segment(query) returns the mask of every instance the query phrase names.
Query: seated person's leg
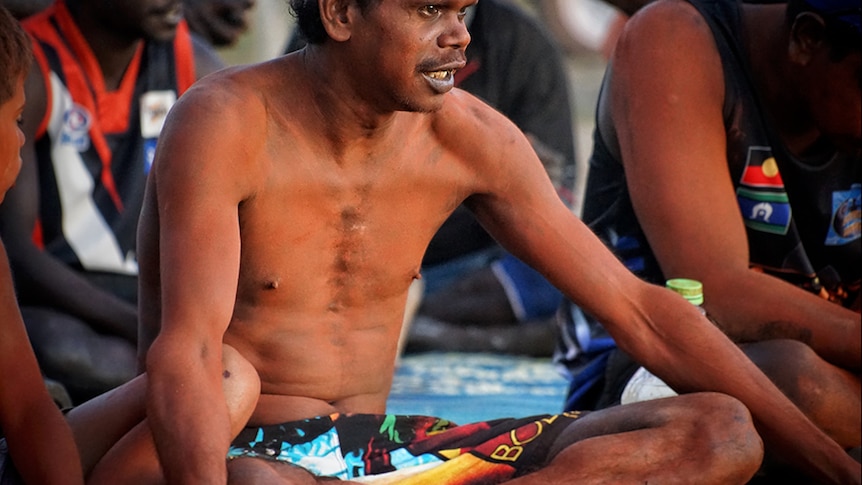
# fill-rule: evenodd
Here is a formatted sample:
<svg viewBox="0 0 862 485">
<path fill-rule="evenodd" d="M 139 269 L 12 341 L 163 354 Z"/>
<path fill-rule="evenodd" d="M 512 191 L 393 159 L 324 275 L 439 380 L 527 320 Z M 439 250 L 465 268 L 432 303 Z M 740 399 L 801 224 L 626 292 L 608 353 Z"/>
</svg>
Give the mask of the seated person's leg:
<svg viewBox="0 0 862 485">
<path fill-rule="evenodd" d="M 465 483 L 538 483 L 690 483 L 694 476 L 700 484 L 746 483 L 757 471 L 763 456 L 763 445 L 746 408 L 737 400 L 719 393 L 697 393 L 673 398 L 621 406 L 586 414 L 574 413 L 494 420 L 458 426 L 440 417 L 357 414 L 324 416 L 287 423 L 247 428 L 235 439 L 230 452 L 229 472 L 238 484 L 251 477 L 291 477 L 283 483 L 304 483 L 307 476 L 295 467 L 302 467 L 316 475 L 362 481 L 369 475 L 384 483 L 449 483 L 453 476 Z"/>
<path fill-rule="evenodd" d="M 757 471 L 763 456 L 762 442 L 754 427 L 748 410 L 735 399 L 717 393 L 700 393 L 615 407 L 588 414 L 569 425 L 558 438 L 547 467 L 509 482 L 515 484 L 580 483 L 690 483 L 695 476 L 699 484 L 719 484 L 746 483 Z"/>
<path fill-rule="evenodd" d="M 228 485 L 256 485 L 260 484 L 275 485 L 313 485 L 324 483 L 352 484 L 357 482 L 339 480 L 333 478 L 317 477 L 300 467 L 288 464 L 253 458 L 236 458 L 228 462 Z"/>
<path fill-rule="evenodd" d="M 802 342 L 791 340 L 771 340 L 742 345 L 742 349 L 755 364 L 814 422 L 839 444 L 846 448 L 858 447 L 862 438 L 862 424 L 859 376 L 828 363 Z"/>
<path fill-rule="evenodd" d="M 505 291 L 493 273 L 489 265 L 472 271 L 452 284 L 433 293 L 425 295 L 419 309 L 419 314 L 431 317 L 440 321 L 460 325 L 510 325 L 516 322 L 515 314 L 509 302 Z"/>
<path fill-rule="evenodd" d="M 562 300 L 561 293 L 534 270 L 509 254 L 499 252 L 495 260 L 461 275 L 458 280 L 434 292 L 428 292 L 424 295 L 408 340 L 408 351 L 440 350 L 445 351 L 480 351 L 541 356 L 549 356 L 553 351 L 556 330 L 553 317 Z"/>
<path fill-rule="evenodd" d="M 491 325 L 514 324 L 552 318 L 562 301 L 562 294 L 537 272 L 510 254 L 501 252 L 494 260 L 486 265 L 462 274 L 457 280 L 434 292 L 427 292 L 420 308 L 419 313 L 441 321 L 467 325 Z"/>
<path fill-rule="evenodd" d="M 119 337 L 102 335 L 77 318 L 46 308 L 22 307 L 22 316 L 39 363 L 46 376 L 60 382 L 67 389 L 74 403 L 80 403 L 110 390 L 130 380 L 135 376 L 136 350 L 132 343 Z"/>
<path fill-rule="evenodd" d="M 742 350 L 809 418 L 844 448 L 853 448 L 862 445 L 862 419 L 858 410 L 862 407 L 859 377 L 844 369 L 834 366 L 820 357 L 808 346 L 800 341 L 785 339 L 778 339 L 744 344 Z M 675 392 L 660 379 L 641 368 L 627 383 L 623 392 L 622 403 L 641 401 Z M 635 382 L 637 377 L 647 376 L 647 381 Z M 647 384 L 629 395 L 630 391 L 646 383 Z"/>
<path fill-rule="evenodd" d="M 128 483 L 142 484 L 163 482 L 152 435 L 146 423 L 145 412 L 146 374 L 142 374 L 125 385 L 85 403 L 71 411 L 67 417 L 81 451 L 82 465 L 89 483 L 103 483 L 107 484 Z M 223 349 L 224 378 L 223 388 L 230 415 L 231 432 L 234 437 L 244 427 L 255 408 L 260 392 L 260 382 L 256 370 L 232 347 L 225 345 Z"/>
</svg>

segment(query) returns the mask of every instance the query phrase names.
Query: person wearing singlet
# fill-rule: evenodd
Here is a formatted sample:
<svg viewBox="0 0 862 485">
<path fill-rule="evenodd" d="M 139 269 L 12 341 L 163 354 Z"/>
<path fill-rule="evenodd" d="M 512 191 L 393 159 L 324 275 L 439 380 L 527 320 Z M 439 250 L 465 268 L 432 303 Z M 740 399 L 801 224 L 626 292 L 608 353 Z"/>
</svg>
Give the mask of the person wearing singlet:
<svg viewBox="0 0 862 485">
<path fill-rule="evenodd" d="M 859 202 L 862 184 L 862 114 L 860 80 L 862 35 L 859 0 L 792 0 L 786 4 L 754 4 L 713 0 L 661 1 L 645 6 L 629 21 L 609 65 L 598 102 L 596 133 L 582 218 L 634 273 L 655 284 L 677 276 L 701 280 L 708 314 L 793 401 L 844 448 L 860 446 L 860 370 L 862 366 L 862 325 L 860 321 L 860 276 L 862 272 L 862 213 Z M 581 409 L 574 394 L 588 381 L 584 335 L 595 335 L 597 319 L 570 302 L 561 314 L 562 336 L 557 358 L 570 372 L 574 384 L 568 407 Z M 598 408 L 618 402 L 621 390 L 637 365 L 621 352 L 611 350 L 604 382 Z"/>
<path fill-rule="evenodd" d="M 32 38 L 36 62 L 26 83 L 27 103 L 23 128 L 27 140 L 22 150 L 22 173 L 0 209 L 0 229 L 7 245 L 19 302 L 38 359 L 45 375 L 63 383 L 77 403 L 123 383 L 136 374 L 137 290 L 136 228 L 147 176 L 163 119 L 177 98 L 199 77 L 222 67 L 210 49 L 194 44 L 180 15 L 180 1 L 141 1 L 59 0 L 43 11 L 26 19 L 22 25 Z"/>
</svg>

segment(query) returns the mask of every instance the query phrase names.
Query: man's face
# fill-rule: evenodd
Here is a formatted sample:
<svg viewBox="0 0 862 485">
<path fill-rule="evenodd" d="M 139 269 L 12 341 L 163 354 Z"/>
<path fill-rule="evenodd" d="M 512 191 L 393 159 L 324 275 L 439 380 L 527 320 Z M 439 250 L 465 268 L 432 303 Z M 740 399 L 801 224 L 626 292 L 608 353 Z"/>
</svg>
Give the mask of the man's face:
<svg viewBox="0 0 862 485">
<path fill-rule="evenodd" d="M 183 0 L 184 14 L 189 25 L 192 30 L 203 37 L 215 46 L 228 46 L 234 44 L 242 33 L 248 29 L 248 12 L 255 4 L 255 0 Z"/>
<path fill-rule="evenodd" d="M 145 38 L 163 41 L 171 40 L 176 33 L 176 28 L 182 18 L 182 0 L 95 0 L 100 4 L 97 11 L 106 25 L 110 25 L 119 32 L 138 38 Z"/>
<path fill-rule="evenodd" d="M 18 80 L 12 97 L 0 105 L 0 202 L 2 202 L 6 192 L 14 183 L 21 167 L 20 149 L 26 140 L 20 126 L 25 101 L 24 86 L 24 76 L 21 76 Z"/>
<path fill-rule="evenodd" d="M 380 0 L 377 5 L 372 4 L 360 18 L 351 34 L 350 44 L 355 50 L 353 57 L 357 62 L 350 68 L 356 72 L 361 88 L 384 107 L 399 110 L 428 112 L 439 109 L 443 101 L 443 95 L 454 87 L 454 72 L 465 64 L 465 50 L 470 40 L 464 21 L 468 7 L 474 5 L 476 0 L 440 0 L 432 4 L 426 1 L 408 0 Z"/>
<path fill-rule="evenodd" d="M 810 71 L 812 79 L 809 84 L 809 105 L 813 120 L 823 135 L 829 138 L 842 149 L 858 154 L 862 151 L 862 53 L 856 51 L 838 62 L 830 60 L 827 53 L 815 57 Z"/>
</svg>

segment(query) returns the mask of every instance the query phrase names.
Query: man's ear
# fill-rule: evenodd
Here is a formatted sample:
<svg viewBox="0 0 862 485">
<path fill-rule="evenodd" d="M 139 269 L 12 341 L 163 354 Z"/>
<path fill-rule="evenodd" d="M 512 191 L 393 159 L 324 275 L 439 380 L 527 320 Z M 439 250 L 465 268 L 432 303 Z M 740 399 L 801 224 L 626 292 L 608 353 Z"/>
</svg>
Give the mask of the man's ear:
<svg viewBox="0 0 862 485">
<path fill-rule="evenodd" d="M 339 42 L 348 40 L 351 35 L 351 17 L 352 13 L 351 8 L 354 2 L 350 0 L 318 0 L 321 16 L 322 23 L 329 36 L 334 40 Z"/>
<path fill-rule="evenodd" d="M 802 12 L 796 18 L 791 27 L 788 49 L 788 53 L 791 61 L 803 65 L 807 64 L 818 49 L 825 47 L 826 42 L 825 37 L 825 22 L 821 16 L 812 12 Z"/>
</svg>

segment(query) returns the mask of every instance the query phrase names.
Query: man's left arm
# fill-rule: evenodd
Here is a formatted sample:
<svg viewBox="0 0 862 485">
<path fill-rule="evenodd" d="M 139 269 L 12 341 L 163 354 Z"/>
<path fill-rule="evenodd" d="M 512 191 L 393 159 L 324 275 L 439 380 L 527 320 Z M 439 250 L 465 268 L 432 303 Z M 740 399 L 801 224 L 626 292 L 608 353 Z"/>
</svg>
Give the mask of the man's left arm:
<svg viewBox="0 0 862 485">
<path fill-rule="evenodd" d="M 645 283 L 629 272 L 587 227 L 575 217 L 553 192 L 552 186 L 525 138 L 512 133 L 513 128 L 495 127 L 498 143 L 487 151 L 496 168 L 468 203 L 491 233 L 511 252 L 541 272 L 569 298 L 602 321 L 619 346 L 676 388 L 685 392 L 714 391 L 728 394 L 740 400 L 750 409 L 760 432 L 773 451 L 816 477 L 835 483 L 857 483 L 861 481 L 859 464 L 801 413 L 748 359 L 741 350 L 685 300 L 663 288 Z"/>
<path fill-rule="evenodd" d="M 549 175 L 561 198 L 570 206 L 575 202 L 573 194 L 575 182 L 575 139 L 573 123 L 573 105 L 569 90 L 570 86 L 562 53 L 559 47 L 547 33 L 529 19 L 524 19 L 524 24 L 517 31 L 520 36 L 513 47 L 515 57 L 507 68 L 507 92 L 510 99 L 504 102 L 504 114 L 516 124 L 527 136 Z"/>
</svg>

